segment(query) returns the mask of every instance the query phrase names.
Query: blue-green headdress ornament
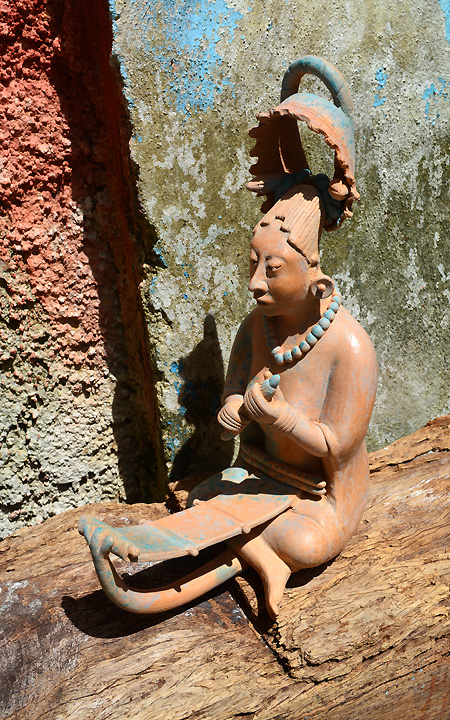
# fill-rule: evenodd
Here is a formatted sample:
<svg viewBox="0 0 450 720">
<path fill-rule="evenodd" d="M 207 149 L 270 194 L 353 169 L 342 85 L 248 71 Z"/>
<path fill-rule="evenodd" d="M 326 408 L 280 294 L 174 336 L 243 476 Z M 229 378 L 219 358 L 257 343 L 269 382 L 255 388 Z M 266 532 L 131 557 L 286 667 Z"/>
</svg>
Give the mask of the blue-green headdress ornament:
<svg viewBox="0 0 450 720">
<path fill-rule="evenodd" d="M 256 139 L 256 144 L 250 154 L 257 157 L 257 162 L 249 169 L 255 177 L 246 187 L 258 195 L 267 195 L 261 210 L 264 214 L 294 185 L 304 184 L 315 185 L 321 200 L 324 213 L 324 230 L 335 230 L 345 218 L 352 216 L 351 208 L 354 200 L 359 198 L 355 182 L 355 158 L 353 116 L 353 105 L 349 88 L 339 71 L 326 61 L 314 56 L 305 56 L 291 65 L 285 74 L 282 85 L 280 105 L 267 112 L 257 115 L 260 124 L 248 133 Z M 324 136 L 325 141 L 335 152 L 334 175 L 331 181 L 326 174 L 311 175 L 298 128 L 298 121 L 306 122 L 309 129 Z M 298 92 L 299 84 L 304 74 L 311 74 L 320 78 L 331 93 L 333 102 L 313 94 Z"/>
</svg>

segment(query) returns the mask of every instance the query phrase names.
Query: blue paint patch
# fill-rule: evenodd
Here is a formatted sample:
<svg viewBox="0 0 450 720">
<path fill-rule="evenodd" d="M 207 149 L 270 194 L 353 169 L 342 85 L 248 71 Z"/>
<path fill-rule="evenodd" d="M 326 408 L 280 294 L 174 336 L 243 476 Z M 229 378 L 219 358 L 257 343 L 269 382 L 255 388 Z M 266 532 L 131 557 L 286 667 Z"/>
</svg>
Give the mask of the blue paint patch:
<svg viewBox="0 0 450 720">
<path fill-rule="evenodd" d="M 215 75 L 224 58 L 217 50 L 217 44 L 225 37 L 230 44 L 233 40 L 238 21 L 243 17 L 242 13 L 228 6 L 226 0 L 196 0 L 166 0 L 165 3 L 136 3 L 133 9 L 143 51 L 154 57 L 157 66 L 163 68 L 169 78 L 170 99 L 178 111 L 187 114 L 212 107 L 215 99 L 227 86 L 233 89 L 233 83 L 226 78 L 217 79 Z M 109 0 L 115 35 L 118 16 L 114 7 L 114 0 Z M 159 30 L 165 40 L 161 44 L 154 44 L 158 36 L 154 29 Z"/>
<path fill-rule="evenodd" d="M 446 31 L 446 37 L 448 42 L 450 42 L 450 0 L 439 0 L 439 3 L 443 11 L 445 19 Z"/>
<path fill-rule="evenodd" d="M 180 360 L 179 362 L 174 361 L 171 363 L 170 370 L 175 374 L 180 374 L 183 370 L 183 364 Z"/>
<path fill-rule="evenodd" d="M 385 86 L 388 78 L 388 74 L 383 71 L 383 68 L 379 68 L 375 74 L 375 78 L 378 84 L 376 94 L 375 94 L 373 106 L 376 108 L 382 105 L 386 102 L 386 97 L 380 97 L 380 92 Z"/>
<path fill-rule="evenodd" d="M 120 72 L 123 82 L 123 92 L 129 108 L 134 110 L 135 106 L 132 96 L 130 94 L 130 84 L 127 72 L 127 70 L 122 58 L 118 55 L 116 55 L 119 64 Z M 116 11 L 115 0 L 109 0 L 109 5 L 111 18 L 112 22 L 113 32 L 114 39 L 118 34 L 118 26 L 117 24 L 121 14 Z"/>
<path fill-rule="evenodd" d="M 153 251 L 153 252 L 157 257 L 160 262 L 164 268 L 168 268 L 168 265 L 161 250 L 159 248 L 155 247 L 154 246 Z"/>
<path fill-rule="evenodd" d="M 450 82 L 439 76 L 438 81 L 440 88 L 437 88 L 433 83 L 423 91 L 423 98 L 425 101 L 425 119 L 431 123 L 434 126 L 440 115 L 438 107 L 441 98 L 448 99 L 449 95 L 448 89 L 450 86 Z"/>
</svg>

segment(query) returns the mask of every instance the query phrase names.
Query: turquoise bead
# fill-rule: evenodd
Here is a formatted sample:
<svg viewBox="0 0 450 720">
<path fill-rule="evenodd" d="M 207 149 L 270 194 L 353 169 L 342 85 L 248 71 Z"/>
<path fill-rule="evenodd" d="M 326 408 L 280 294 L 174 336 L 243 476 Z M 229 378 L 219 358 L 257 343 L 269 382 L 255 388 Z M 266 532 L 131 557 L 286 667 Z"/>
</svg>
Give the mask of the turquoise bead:
<svg viewBox="0 0 450 720">
<path fill-rule="evenodd" d="M 318 339 L 323 336 L 324 332 L 323 328 L 319 325 L 317 325 L 312 328 L 312 334 Z"/>
<path fill-rule="evenodd" d="M 302 353 L 301 349 L 297 346 L 296 346 L 291 350 L 293 358 L 297 359 L 301 357 Z"/>
<path fill-rule="evenodd" d="M 332 309 L 328 309 L 327 312 L 326 310 L 323 317 L 329 320 L 331 324 L 335 317 L 335 314 Z"/>
<path fill-rule="evenodd" d="M 311 333 L 309 333 L 306 337 L 305 339 L 308 344 L 312 347 L 317 343 L 317 338 Z"/>
<path fill-rule="evenodd" d="M 311 347 L 305 340 L 301 341 L 301 342 L 299 347 L 302 352 L 303 353 L 307 353 L 311 348 Z"/>
<path fill-rule="evenodd" d="M 284 362 L 292 362 L 292 355 L 291 351 L 287 350 L 289 351 L 285 351 L 283 355 Z"/>
<path fill-rule="evenodd" d="M 339 305 L 343 304 L 342 303 L 342 298 L 340 296 L 336 295 L 335 294 L 332 298 L 332 302 L 336 302 Z"/>
<path fill-rule="evenodd" d="M 336 313 L 338 311 L 339 307 L 339 306 L 336 302 L 332 302 L 329 307 L 329 309 L 330 309 Z"/>
<path fill-rule="evenodd" d="M 271 354 L 275 357 L 280 354 L 281 354 L 281 347 L 279 346 L 277 346 L 271 350 Z"/>
<path fill-rule="evenodd" d="M 279 353 L 275 354 L 274 358 L 277 364 L 283 364 L 284 360 L 283 355 L 284 354 Z"/>
<path fill-rule="evenodd" d="M 319 321 L 319 325 L 324 329 L 322 330 L 327 330 L 331 324 L 329 319 L 327 319 L 324 315 Z"/>
</svg>

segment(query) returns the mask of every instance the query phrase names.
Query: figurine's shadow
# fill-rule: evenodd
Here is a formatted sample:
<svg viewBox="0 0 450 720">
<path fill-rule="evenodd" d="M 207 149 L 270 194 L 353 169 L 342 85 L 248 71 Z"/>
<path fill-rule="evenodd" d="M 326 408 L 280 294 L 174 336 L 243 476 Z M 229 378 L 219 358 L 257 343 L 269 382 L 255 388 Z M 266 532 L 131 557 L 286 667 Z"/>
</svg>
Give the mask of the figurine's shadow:
<svg viewBox="0 0 450 720">
<path fill-rule="evenodd" d="M 229 581 L 206 593 L 195 600 L 165 612 L 143 615 L 128 612 L 116 606 L 107 598 L 102 590 L 97 590 L 78 598 L 63 596 L 61 606 L 70 622 L 79 630 L 88 636 L 109 639 L 124 637 L 135 634 L 139 631 L 157 626 L 175 616 L 181 615 L 188 610 L 193 610 L 230 589 Z M 195 570 L 209 561 L 217 551 L 216 547 L 213 554 L 209 548 L 203 551 L 196 557 L 186 557 L 163 561 L 135 573 L 130 563 L 130 574 L 123 572 L 119 573 L 131 588 L 152 590 L 174 581 Z"/>
<path fill-rule="evenodd" d="M 194 473 L 215 472 L 230 466 L 233 455 L 233 443 L 221 441 L 221 429 L 217 421 L 217 414 L 221 405 L 221 397 L 224 387 L 224 365 L 214 315 L 208 314 L 204 321 L 204 337 L 189 354 L 181 358 L 177 364 L 177 370 L 182 383 L 178 389 L 178 399 L 185 421 L 195 428 L 193 433 L 174 456 L 171 478 L 177 480 Z"/>
</svg>

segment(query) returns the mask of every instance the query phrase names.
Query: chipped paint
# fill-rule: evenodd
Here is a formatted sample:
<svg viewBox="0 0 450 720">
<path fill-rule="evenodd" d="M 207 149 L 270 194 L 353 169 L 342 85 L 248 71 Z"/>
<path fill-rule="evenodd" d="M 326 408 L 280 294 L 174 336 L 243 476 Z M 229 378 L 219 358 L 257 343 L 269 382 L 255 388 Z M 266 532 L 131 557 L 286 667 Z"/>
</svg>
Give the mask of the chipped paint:
<svg viewBox="0 0 450 720">
<path fill-rule="evenodd" d="M 445 20 L 445 30 L 447 41 L 450 42 L 450 0 L 439 0 L 439 3 L 443 11 Z"/>
<path fill-rule="evenodd" d="M 423 91 L 423 98 L 425 101 L 425 106 L 424 110 L 425 118 L 428 121 L 434 126 L 440 116 L 439 107 L 442 106 L 441 99 L 445 100 L 449 100 L 449 93 L 448 88 L 450 84 L 450 81 L 445 80 L 443 77 L 439 77 L 437 81 L 438 88 L 433 83 Z"/>
<path fill-rule="evenodd" d="M 165 88 L 170 104 L 178 112 L 188 115 L 200 110 L 204 111 L 212 107 L 218 95 L 222 93 L 225 87 L 232 89 L 234 85 L 226 76 L 216 77 L 216 73 L 225 58 L 219 48 L 223 42 L 232 43 L 242 13 L 224 0 L 199 0 L 193 3 L 187 0 L 167 0 L 163 3 L 151 3 L 134 0 L 130 5 L 130 11 L 135 19 L 139 47 L 147 55 L 152 55 L 156 64 L 166 73 L 168 80 Z M 130 106 L 134 106 L 133 93 L 131 89 L 126 64 L 119 53 L 121 71 L 127 90 Z M 109 0 L 115 30 L 122 14 L 117 9 L 120 3 L 115 0 Z"/>
<path fill-rule="evenodd" d="M 373 105 L 375 108 L 381 106 L 386 102 L 386 96 L 380 97 L 381 90 L 385 87 L 388 77 L 388 73 L 384 72 L 383 68 L 379 68 L 375 74 L 375 78 L 378 84 L 377 89 L 375 96 Z"/>
</svg>

